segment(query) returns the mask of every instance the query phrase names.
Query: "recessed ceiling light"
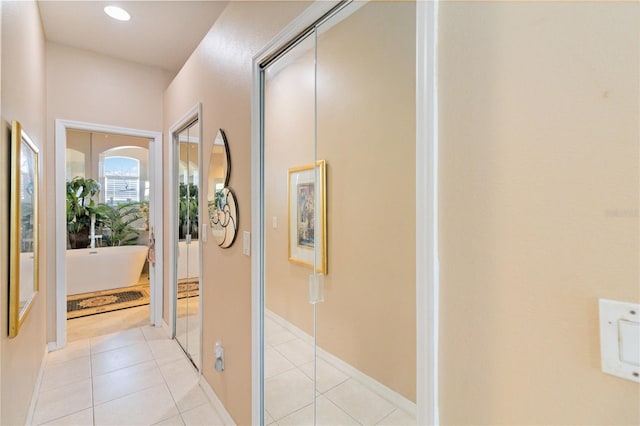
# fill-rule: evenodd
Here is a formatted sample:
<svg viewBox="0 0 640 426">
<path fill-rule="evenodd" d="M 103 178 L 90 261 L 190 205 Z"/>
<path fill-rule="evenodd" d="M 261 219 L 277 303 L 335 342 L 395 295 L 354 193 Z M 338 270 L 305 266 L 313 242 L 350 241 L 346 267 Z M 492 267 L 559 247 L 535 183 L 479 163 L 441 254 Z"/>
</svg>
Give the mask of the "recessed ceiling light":
<svg viewBox="0 0 640 426">
<path fill-rule="evenodd" d="M 104 12 L 111 17 L 117 20 L 123 21 L 127 21 L 131 18 L 129 13 L 125 10 L 119 7 L 115 6 L 107 6 L 104 8 Z"/>
</svg>

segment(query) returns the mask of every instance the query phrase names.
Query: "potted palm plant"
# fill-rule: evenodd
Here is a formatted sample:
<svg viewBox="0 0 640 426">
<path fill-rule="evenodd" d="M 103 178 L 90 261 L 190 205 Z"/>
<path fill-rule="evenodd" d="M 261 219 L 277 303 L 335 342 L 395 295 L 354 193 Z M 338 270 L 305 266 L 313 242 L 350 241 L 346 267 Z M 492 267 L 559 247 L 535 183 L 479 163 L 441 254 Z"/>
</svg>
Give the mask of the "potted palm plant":
<svg viewBox="0 0 640 426">
<path fill-rule="evenodd" d="M 142 230 L 134 226 L 144 218 L 144 207 L 148 203 L 144 202 L 133 202 L 112 206 L 105 204 L 101 204 L 96 208 L 96 212 L 100 219 L 103 230 L 108 238 L 107 245 L 112 246 L 132 245 L 136 244 Z"/>
<path fill-rule="evenodd" d="M 197 238 L 198 232 L 198 188 L 196 185 L 180 183 L 179 188 L 179 240 L 185 239 L 188 235 Z"/>
<path fill-rule="evenodd" d="M 100 189 L 100 184 L 95 180 L 91 178 L 85 178 L 77 176 L 66 183 L 66 204 L 67 228 L 69 243 L 69 247 L 73 249 L 82 248 L 86 248 L 89 244 L 89 236 L 91 224 L 91 216 L 96 214 L 96 205 L 93 197 L 99 193 Z M 95 219 L 99 220 L 99 216 Z"/>
</svg>

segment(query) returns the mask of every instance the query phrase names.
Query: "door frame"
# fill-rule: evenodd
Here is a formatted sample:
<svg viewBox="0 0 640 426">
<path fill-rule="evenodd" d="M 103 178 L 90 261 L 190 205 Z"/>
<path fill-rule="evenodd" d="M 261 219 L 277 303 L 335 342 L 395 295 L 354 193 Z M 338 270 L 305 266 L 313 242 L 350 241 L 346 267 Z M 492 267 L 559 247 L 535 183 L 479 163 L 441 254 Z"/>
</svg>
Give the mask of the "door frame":
<svg viewBox="0 0 640 426">
<path fill-rule="evenodd" d="M 162 159 L 162 133 L 158 132 L 85 122 L 60 119 L 55 119 L 55 199 L 60 200 L 65 197 L 66 189 L 66 162 L 67 130 L 78 130 L 107 133 L 145 138 L 149 140 L 150 181 L 152 186 L 150 194 L 150 215 L 149 220 L 150 230 L 153 226 L 156 242 L 156 262 L 154 267 L 150 266 L 150 324 L 156 326 L 162 326 L 163 286 L 163 238 L 162 225 L 164 220 L 163 216 L 162 173 L 163 168 Z M 67 329 L 66 324 L 66 301 L 67 297 L 66 284 L 66 221 L 65 203 L 59 202 L 55 206 L 56 240 L 55 258 L 56 262 L 56 341 L 49 343 L 49 350 L 62 349 L 66 344 Z"/>
<path fill-rule="evenodd" d="M 169 307 L 169 329 L 171 338 L 175 338 L 176 330 L 177 296 L 175 283 L 177 279 L 177 250 L 178 236 L 175 225 L 178 217 L 178 205 L 173 196 L 178 190 L 177 163 L 179 159 L 178 148 L 175 142 L 175 135 L 190 123 L 197 120 L 199 133 L 198 160 L 199 173 L 198 182 L 199 248 L 198 247 L 200 284 L 202 284 L 202 273 L 203 245 L 208 227 L 201 221 L 204 217 L 203 208 L 203 160 L 202 156 L 204 139 L 202 117 L 202 103 L 199 102 L 171 126 L 168 133 L 169 143 L 168 157 L 169 165 L 169 196 L 168 200 L 169 206 L 169 233 L 168 237 L 169 285 L 168 293 Z M 198 369 L 200 375 L 202 370 L 202 328 L 203 308 L 202 285 L 200 285 L 199 327 L 200 338 L 199 346 Z"/>
<path fill-rule="evenodd" d="M 416 356 L 417 424 L 439 425 L 438 402 L 438 320 L 439 298 L 438 221 L 438 127 L 437 78 L 437 30 L 439 1 L 416 1 L 416 218 L 425 218 L 416 222 Z M 262 74 L 260 65 L 282 47 L 288 43 L 341 2 L 337 1 L 316 1 L 286 27 L 260 51 L 254 56 L 252 64 L 252 113 L 251 117 L 252 135 L 251 156 L 252 244 L 253 250 L 251 264 L 252 296 L 252 424 L 264 424 L 263 367 L 261 357 L 262 346 L 264 342 L 263 307 L 264 296 L 261 278 L 264 272 L 264 242 L 265 220 L 263 207 L 264 189 L 262 178 L 264 171 L 264 149 L 262 145 L 263 125 L 262 114 L 263 100 L 261 96 Z"/>
<path fill-rule="evenodd" d="M 439 298 L 440 278 L 439 274 L 438 199 L 438 162 L 439 135 L 438 130 L 438 102 L 437 79 L 438 57 L 438 22 L 439 0 L 416 2 L 416 218 L 425 218 L 416 222 L 416 326 L 417 364 L 416 374 L 417 424 L 439 425 L 438 359 L 439 345 Z"/>
</svg>

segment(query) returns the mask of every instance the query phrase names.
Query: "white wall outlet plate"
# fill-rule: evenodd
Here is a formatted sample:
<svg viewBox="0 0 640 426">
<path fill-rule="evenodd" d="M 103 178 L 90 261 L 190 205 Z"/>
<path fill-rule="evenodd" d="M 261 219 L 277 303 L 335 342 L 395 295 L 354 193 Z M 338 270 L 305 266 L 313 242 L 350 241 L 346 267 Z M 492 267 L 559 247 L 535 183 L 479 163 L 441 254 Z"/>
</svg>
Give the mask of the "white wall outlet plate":
<svg viewBox="0 0 640 426">
<path fill-rule="evenodd" d="M 599 299 L 600 326 L 601 364 L 603 372 L 640 383 L 640 304 L 622 302 L 604 299 Z"/>
</svg>

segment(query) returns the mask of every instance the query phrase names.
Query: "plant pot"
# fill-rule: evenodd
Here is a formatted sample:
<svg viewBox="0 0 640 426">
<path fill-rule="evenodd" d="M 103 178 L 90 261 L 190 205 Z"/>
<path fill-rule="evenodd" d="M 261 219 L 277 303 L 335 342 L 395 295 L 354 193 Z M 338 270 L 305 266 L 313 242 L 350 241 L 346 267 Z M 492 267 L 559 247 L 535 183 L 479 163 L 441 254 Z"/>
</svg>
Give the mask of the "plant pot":
<svg viewBox="0 0 640 426">
<path fill-rule="evenodd" d="M 89 229 L 84 228 L 76 233 L 68 233 L 69 239 L 70 248 L 73 249 L 87 248 L 90 243 L 89 233 Z"/>
</svg>

